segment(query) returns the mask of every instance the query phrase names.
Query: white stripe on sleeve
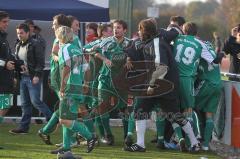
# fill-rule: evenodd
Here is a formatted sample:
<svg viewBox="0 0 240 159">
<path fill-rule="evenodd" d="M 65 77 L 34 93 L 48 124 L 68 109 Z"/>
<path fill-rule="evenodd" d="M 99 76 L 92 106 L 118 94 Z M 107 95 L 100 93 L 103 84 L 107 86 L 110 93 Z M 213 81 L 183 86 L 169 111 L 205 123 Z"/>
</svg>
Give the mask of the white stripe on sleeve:
<svg viewBox="0 0 240 159">
<path fill-rule="evenodd" d="M 155 59 L 155 66 L 159 66 L 160 62 L 160 57 L 159 44 L 159 38 L 154 38 L 154 45 Z"/>
<path fill-rule="evenodd" d="M 202 48 L 201 57 L 202 58 L 209 63 L 212 63 L 214 59 L 214 57 L 208 49 L 207 50 L 206 44 L 205 44 L 201 41 L 197 39 L 196 40 L 201 44 Z"/>
<path fill-rule="evenodd" d="M 0 60 L 0 66 L 4 67 L 6 63 L 6 61 L 2 60 Z"/>
</svg>

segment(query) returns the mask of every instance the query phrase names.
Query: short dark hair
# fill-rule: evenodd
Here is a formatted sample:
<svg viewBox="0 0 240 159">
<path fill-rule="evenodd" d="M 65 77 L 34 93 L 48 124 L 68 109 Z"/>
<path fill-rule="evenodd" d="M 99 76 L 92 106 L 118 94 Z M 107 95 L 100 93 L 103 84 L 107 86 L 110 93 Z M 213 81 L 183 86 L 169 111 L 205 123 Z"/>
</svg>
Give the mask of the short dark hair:
<svg viewBox="0 0 240 159">
<path fill-rule="evenodd" d="M 123 29 L 128 29 L 127 23 L 123 20 L 115 20 L 114 19 L 113 24 L 115 23 L 119 23 L 118 24 L 122 25 Z"/>
<path fill-rule="evenodd" d="M 33 20 L 29 19 L 27 19 L 23 22 L 26 23 L 28 25 L 33 25 L 34 27 L 34 23 Z"/>
<path fill-rule="evenodd" d="M 182 26 L 185 22 L 185 18 L 181 16 L 174 16 L 170 17 L 170 23 L 171 21 L 175 22 L 180 26 Z"/>
<path fill-rule="evenodd" d="M 0 20 L 1 20 L 8 17 L 9 19 L 9 14 L 8 13 L 4 11 L 0 11 Z"/>
<path fill-rule="evenodd" d="M 61 26 L 66 26 L 71 27 L 71 23 L 69 19 L 68 19 L 66 15 L 62 14 L 57 14 L 59 15 L 55 15 L 53 18 L 53 20 L 56 20 L 58 25 Z"/>
<path fill-rule="evenodd" d="M 198 28 L 196 24 L 192 22 L 188 22 L 183 25 L 183 30 L 184 34 L 189 35 L 196 36 L 198 32 Z"/>
<path fill-rule="evenodd" d="M 26 33 L 29 32 L 30 32 L 30 30 L 29 26 L 25 23 L 20 23 L 22 24 L 17 25 L 16 29 L 23 29 Z"/>
<path fill-rule="evenodd" d="M 67 17 L 69 20 L 71 24 L 72 24 L 74 20 L 80 21 L 75 17 L 76 16 L 68 15 Z"/>
<path fill-rule="evenodd" d="M 112 28 L 112 25 L 110 24 L 100 24 L 97 29 L 98 36 L 100 39 L 103 35 L 103 31 L 107 31 L 108 28 Z"/>
<path fill-rule="evenodd" d="M 97 36 L 98 36 L 97 32 L 98 24 L 96 23 L 88 23 L 86 26 L 86 28 L 89 28 L 94 30 L 94 34 Z"/>
</svg>

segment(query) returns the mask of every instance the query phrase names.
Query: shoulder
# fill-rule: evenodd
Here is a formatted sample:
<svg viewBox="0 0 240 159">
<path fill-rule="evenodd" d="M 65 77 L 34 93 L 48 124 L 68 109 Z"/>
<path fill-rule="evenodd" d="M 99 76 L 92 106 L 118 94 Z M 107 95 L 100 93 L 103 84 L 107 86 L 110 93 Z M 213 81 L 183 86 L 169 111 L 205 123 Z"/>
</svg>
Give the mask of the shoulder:
<svg viewBox="0 0 240 159">
<path fill-rule="evenodd" d="M 82 54 L 81 50 L 75 45 L 71 43 L 67 43 L 69 44 L 65 44 L 63 48 L 63 52 L 67 52 L 73 54 Z"/>
<path fill-rule="evenodd" d="M 114 41 L 113 37 L 110 37 L 102 39 L 101 44 L 100 42 L 100 47 L 103 47 L 109 44 L 110 43 L 114 42 Z"/>
<path fill-rule="evenodd" d="M 91 42 L 85 45 L 84 44 L 84 48 L 90 48 L 100 43 L 102 41 L 99 39 L 96 40 Z"/>
<path fill-rule="evenodd" d="M 197 44 L 198 43 L 199 46 L 203 48 L 207 48 L 207 44 L 205 43 L 203 43 L 205 42 L 201 40 L 195 37 L 194 36 L 194 40 Z"/>
<path fill-rule="evenodd" d="M 31 43 L 33 45 L 39 45 L 40 43 L 40 41 L 38 39 L 30 37 L 32 38 L 29 39 L 29 43 Z"/>
<path fill-rule="evenodd" d="M 124 37 L 123 45 L 123 49 L 124 48 L 130 47 L 133 41 L 134 40 L 132 40 L 128 38 Z"/>
</svg>

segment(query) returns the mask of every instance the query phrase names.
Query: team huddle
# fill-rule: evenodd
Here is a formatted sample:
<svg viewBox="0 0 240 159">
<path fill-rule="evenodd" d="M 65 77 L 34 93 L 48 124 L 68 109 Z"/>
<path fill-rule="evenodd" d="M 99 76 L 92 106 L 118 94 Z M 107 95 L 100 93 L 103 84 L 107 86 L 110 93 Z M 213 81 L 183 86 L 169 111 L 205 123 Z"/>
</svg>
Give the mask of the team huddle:
<svg viewBox="0 0 240 159">
<path fill-rule="evenodd" d="M 155 19 L 145 19 L 140 21 L 138 25 L 138 36 L 135 40 L 126 38 L 127 24 L 122 20 L 116 20 L 111 24 L 100 24 L 97 29 L 98 37 L 91 42 L 83 46 L 74 31 L 74 25 L 79 22 L 75 17 L 58 14 L 53 19 L 53 28 L 55 32 L 55 38 L 52 49 L 51 60 L 51 86 L 59 98 L 59 107 L 52 115 L 45 126 L 38 131 L 39 136 L 46 144 L 51 145 L 50 135 L 59 123 L 62 127 L 63 139 L 59 149 L 51 151 L 52 154 L 58 154 L 59 158 L 73 157 L 71 150 L 83 137 L 86 141 L 87 147 L 87 154 L 93 150 L 97 142 L 109 145 L 114 145 L 114 137 L 110 125 L 110 111 L 118 110 L 122 120 L 123 132 L 124 150 L 134 152 L 146 152 L 144 135 L 147 127 L 147 120 L 151 117 L 152 111 L 156 112 L 156 126 L 157 130 L 156 145 L 159 149 L 166 149 L 166 141 L 175 136 L 175 142 L 180 151 L 197 152 L 201 150 L 208 150 L 213 130 L 213 116 L 216 111 L 222 86 L 221 82 L 219 64 L 223 55 L 215 53 L 214 48 L 210 42 L 204 41 L 197 37 L 197 27 L 195 23 L 185 21 L 183 17 L 175 16 L 170 19 L 170 26 L 166 29 L 158 29 Z M 132 110 L 128 109 L 128 99 L 131 95 L 133 99 Z M 136 126 L 137 141 L 133 142 L 133 135 Z M 197 117 L 203 113 L 203 120 L 202 125 Z M 99 133 L 95 133 L 97 128 Z"/>
<path fill-rule="evenodd" d="M 121 20 L 115 20 L 113 23 L 113 36 L 103 35 L 111 29 L 111 25 L 101 26 L 102 30 L 98 30 L 101 34 L 98 39 L 82 47 L 78 38 L 67 25 L 61 24 L 59 18 L 65 15 L 59 15 L 54 17 L 56 39 L 53 45 L 58 45 L 59 49 L 57 53 L 53 51 L 52 61 L 51 76 L 59 81 L 50 81 L 57 86 L 55 90 L 60 99 L 59 108 L 54 114 L 46 126 L 39 130 L 39 135 L 46 144 L 51 144 L 50 135 L 58 121 L 63 126 L 63 142 L 60 149 L 52 151 L 52 153 L 64 153 L 70 151 L 72 143 L 76 142 L 76 136 L 85 138 L 87 141 L 87 152 L 90 152 L 98 141 L 110 145 L 114 145 L 114 137 L 109 124 L 109 114 L 111 110 L 117 109 L 121 114 L 123 126 L 123 138 L 125 143 L 124 150 L 133 152 L 135 151 L 142 152 L 146 151 L 144 140 L 147 119 L 151 116 L 151 111 L 156 111 L 157 117 L 156 116 L 157 137 L 156 142 L 158 148 L 165 149 L 165 135 L 164 133 L 166 122 L 170 122 L 175 135 L 177 139 L 180 151 L 190 151 L 194 152 L 208 149 L 213 129 L 213 114 L 215 113 L 220 96 L 221 84 L 219 65 L 222 56 L 216 54 L 211 43 L 203 41 L 197 36 L 197 25 L 191 22 L 184 23 L 182 17 L 174 16 L 167 30 L 157 28 L 155 19 L 146 19 L 141 21 L 138 26 L 139 32 L 139 38 L 131 40 L 123 36 L 127 30 L 127 26 L 125 22 Z M 125 83 L 116 82 L 115 78 L 119 78 L 119 74 L 124 69 L 131 73 L 121 79 L 139 78 L 136 88 L 143 93 L 137 94 L 131 93 L 132 86 L 127 84 L 128 80 L 123 80 Z M 165 93 L 159 94 L 153 93 L 162 88 L 158 81 L 166 81 L 170 83 L 174 86 L 171 90 Z M 204 127 L 200 129 L 197 120 L 195 110 L 203 112 L 205 116 L 205 120 Z M 128 111 L 127 106 L 127 101 L 128 95 L 132 95 L 134 99 L 132 112 Z M 142 62 L 141 69 L 150 70 L 148 74 L 144 76 L 145 72 L 139 71 L 137 63 Z M 133 135 L 135 125 L 136 126 L 137 140 L 135 144 L 133 140 Z M 97 135 L 94 129 L 94 120 L 100 133 Z M 117 85 L 125 85 L 131 88 L 122 89 Z M 83 124 L 78 121 L 78 112 L 80 114 Z"/>
</svg>

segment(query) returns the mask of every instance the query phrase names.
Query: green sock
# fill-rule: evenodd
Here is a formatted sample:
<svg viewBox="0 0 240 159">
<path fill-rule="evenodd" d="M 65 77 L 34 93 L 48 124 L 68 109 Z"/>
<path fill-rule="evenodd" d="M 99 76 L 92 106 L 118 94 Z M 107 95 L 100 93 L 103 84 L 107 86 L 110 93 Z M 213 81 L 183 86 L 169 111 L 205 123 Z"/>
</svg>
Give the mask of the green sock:
<svg viewBox="0 0 240 159">
<path fill-rule="evenodd" d="M 185 118 L 189 121 L 192 127 L 193 127 L 193 122 L 192 113 L 186 112 L 188 113 L 184 113 Z M 190 140 L 186 134 L 185 136 L 185 145 L 186 143 L 187 147 L 191 147 L 191 143 Z"/>
<path fill-rule="evenodd" d="M 132 112 L 129 117 L 128 122 L 128 131 L 127 135 L 133 135 L 133 133 L 135 126 L 134 113 L 135 112 Z"/>
<path fill-rule="evenodd" d="M 192 114 L 193 122 L 193 126 L 192 124 L 193 128 L 193 129 L 195 136 L 200 136 L 198 137 L 202 136 L 200 134 L 199 121 L 198 117 L 196 113 L 197 112 L 193 112 Z"/>
<path fill-rule="evenodd" d="M 110 120 L 109 122 L 110 118 L 110 117 L 108 113 L 103 115 L 102 114 L 101 119 L 103 124 L 104 130 L 105 128 L 106 135 L 112 135 L 112 132 L 110 126 Z"/>
<path fill-rule="evenodd" d="M 91 120 L 89 116 L 85 116 L 87 117 L 83 117 L 83 122 L 91 133 L 94 134 L 95 134 L 94 125 L 93 120 L 92 122 L 92 118 Z"/>
<path fill-rule="evenodd" d="M 2 116 L 0 116 L 0 123 L 2 123 L 4 119 L 4 117 Z"/>
<path fill-rule="evenodd" d="M 96 125 L 97 125 L 100 136 L 100 137 L 104 137 L 105 135 L 104 129 L 101 118 L 98 116 L 95 118 Z"/>
<path fill-rule="evenodd" d="M 69 131 L 70 137 L 70 139 L 71 143 L 75 143 L 77 141 L 76 137 L 76 133 L 71 130 L 69 130 L 70 132 Z"/>
<path fill-rule="evenodd" d="M 42 128 L 42 132 L 45 134 L 49 134 L 53 132 L 55 127 L 57 126 L 59 119 L 59 110 L 55 111 L 52 115 L 52 116 L 45 126 Z"/>
<path fill-rule="evenodd" d="M 206 120 L 206 124 L 204 132 L 204 139 L 203 146 L 209 147 L 208 146 L 212 136 L 212 132 L 214 127 L 213 120 L 212 118 L 207 118 Z"/>
<path fill-rule="evenodd" d="M 85 125 L 81 123 L 76 120 L 75 119 L 72 123 L 72 124 L 70 128 L 71 130 L 77 133 L 82 134 L 80 135 L 88 140 L 92 138 L 93 136 Z"/>
<path fill-rule="evenodd" d="M 125 139 L 128 133 L 128 118 L 130 117 L 126 116 L 123 116 L 122 120 L 124 133 L 124 139 Z"/>
<path fill-rule="evenodd" d="M 179 140 L 182 138 L 183 138 L 181 126 L 180 128 L 179 124 L 175 123 L 174 124 L 173 122 L 172 126 Z"/>
<path fill-rule="evenodd" d="M 163 142 L 164 141 L 164 137 L 165 125 L 165 118 L 158 116 L 157 117 L 156 122 L 157 134 L 158 142 Z"/>
<path fill-rule="evenodd" d="M 68 128 L 64 126 L 62 126 L 63 130 L 63 150 L 67 151 L 71 149 L 70 146 L 71 140 L 70 142 L 71 136 L 71 130 Z"/>
</svg>

